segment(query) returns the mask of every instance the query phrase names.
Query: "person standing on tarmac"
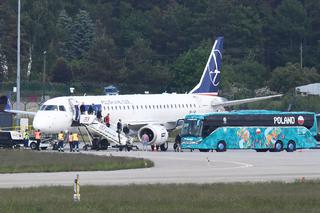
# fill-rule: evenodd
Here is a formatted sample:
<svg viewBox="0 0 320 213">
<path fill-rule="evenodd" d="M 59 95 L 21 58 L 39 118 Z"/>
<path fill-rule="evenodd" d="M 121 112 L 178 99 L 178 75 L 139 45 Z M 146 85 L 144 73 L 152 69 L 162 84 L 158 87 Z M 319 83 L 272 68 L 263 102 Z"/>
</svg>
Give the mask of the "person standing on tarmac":
<svg viewBox="0 0 320 213">
<path fill-rule="evenodd" d="M 27 128 L 24 133 L 24 148 L 26 149 L 28 147 L 29 139 L 29 133 Z"/>
<path fill-rule="evenodd" d="M 147 147 L 149 142 L 149 136 L 145 133 L 144 133 L 141 138 L 142 139 L 143 151 L 147 151 Z"/>
<path fill-rule="evenodd" d="M 120 135 L 122 131 L 122 125 L 121 120 L 120 118 L 117 124 L 117 129 L 119 144 L 120 142 Z"/>
<path fill-rule="evenodd" d="M 41 136 L 41 132 L 39 128 L 38 130 L 34 132 L 35 139 L 37 142 L 37 147 L 36 147 L 39 152 L 40 150 Z"/>
<path fill-rule="evenodd" d="M 73 150 L 73 140 L 72 133 L 71 131 L 68 135 L 68 139 L 67 137 L 68 140 L 70 152 L 74 151 Z"/>
<path fill-rule="evenodd" d="M 72 132 L 73 147 L 73 152 L 75 152 L 75 149 L 78 153 L 79 151 L 79 140 L 78 135 L 75 131 L 73 134 Z"/>
<path fill-rule="evenodd" d="M 60 152 L 64 152 L 63 144 L 64 138 L 64 134 L 62 130 L 58 135 L 58 151 Z"/>
</svg>

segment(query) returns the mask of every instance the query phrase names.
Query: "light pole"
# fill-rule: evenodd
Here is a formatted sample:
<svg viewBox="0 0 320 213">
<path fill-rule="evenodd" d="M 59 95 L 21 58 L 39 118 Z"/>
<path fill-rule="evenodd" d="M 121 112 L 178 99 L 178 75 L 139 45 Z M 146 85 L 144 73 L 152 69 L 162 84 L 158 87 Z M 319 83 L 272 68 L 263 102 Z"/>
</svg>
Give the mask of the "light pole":
<svg viewBox="0 0 320 213">
<path fill-rule="evenodd" d="M 17 97 L 16 106 L 16 110 L 20 110 L 20 15 L 21 5 L 20 0 L 18 0 L 18 9 L 17 32 L 18 36 L 17 34 L 17 77 L 16 81 L 17 85 L 16 91 L 17 91 L 16 95 Z M 17 119 L 16 121 L 17 127 L 19 124 L 19 115 L 17 115 Z"/>
<path fill-rule="evenodd" d="M 42 101 L 46 100 L 45 99 L 45 87 L 46 71 L 46 53 L 48 52 L 44 51 L 43 54 L 43 69 L 42 84 Z"/>
</svg>

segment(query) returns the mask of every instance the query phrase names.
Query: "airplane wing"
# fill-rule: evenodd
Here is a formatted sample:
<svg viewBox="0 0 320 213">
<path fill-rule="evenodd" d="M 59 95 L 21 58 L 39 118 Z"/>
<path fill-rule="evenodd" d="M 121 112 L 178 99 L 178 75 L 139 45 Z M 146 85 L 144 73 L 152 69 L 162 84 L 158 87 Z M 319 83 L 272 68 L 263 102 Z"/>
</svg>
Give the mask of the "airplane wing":
<svg viewBox="0 0 320 213">
<path fill-rule="evenodd" d="M 35 112 L 27 111 L 15 110 L 4 110 L 5 112 L 17 114 L 31 115 L 33 116 L 37 113 Z"/>
<path fill-rule="evenodd" d="M 246 103 L 249 103 L 258 101 L 265 100 L 269 99 L 283 96 L 282 94 L 278 94 L 278 95 L 265 96 L 261 97 L 250 98 L 246 99 L 236 100 L 226 101 L 221 103 L 215 104 L 210 105 L 213 107 L 224 107 L 238 105 Z"/>
</svg>

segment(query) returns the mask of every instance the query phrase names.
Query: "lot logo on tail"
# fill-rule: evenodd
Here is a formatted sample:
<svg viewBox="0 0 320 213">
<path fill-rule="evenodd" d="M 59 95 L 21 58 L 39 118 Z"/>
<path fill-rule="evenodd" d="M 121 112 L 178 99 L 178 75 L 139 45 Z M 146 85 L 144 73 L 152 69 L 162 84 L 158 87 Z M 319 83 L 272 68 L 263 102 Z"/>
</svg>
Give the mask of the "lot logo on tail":
<svg viewBox="0 0 320 213">
<path fill-rule="evenodd" d="M 220 77 L 221 71 L 222 56 L 221 51 L 223 47 L 223 37 L 218 37 L 215 42 L 211 52 L 204 70 L 200 81 L 195 88 L 194 88 L 189 92 L 192 93 L 211 95 L 217 95 L 219 90 L 218 86 L 220 82 L 221 76 Z"/>
</svg>

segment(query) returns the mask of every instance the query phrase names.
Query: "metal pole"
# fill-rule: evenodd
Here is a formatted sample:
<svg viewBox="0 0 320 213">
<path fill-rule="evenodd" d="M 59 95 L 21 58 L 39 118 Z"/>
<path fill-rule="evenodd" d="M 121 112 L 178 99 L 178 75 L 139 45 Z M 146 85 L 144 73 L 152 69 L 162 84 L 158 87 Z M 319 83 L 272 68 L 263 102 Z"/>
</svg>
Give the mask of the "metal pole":
<svg viewBox="0 0 320 213">
<path fill-rule="evenodd" d="M 302 70 L 303 67 L 303 49 L 302 42 L 301 40 L 300 47 L 300 66 Z"/>
<path fill-rule="evenodd" d="M 18 0 L 18 18 L 17 35 L 17 91 L 16 95 L 17 95 L 16 109 L 19 110 L 20 110 L 20 15 L 21 5 L 20 0 Z M 18 118 L 16 122 L 18 126 L 19 125 L 19 121 Z M 19 117 L 18 115 L 17 118 Z"/>
<path fill-rule="evenodd" d="M 43 59 L 43 71 L 42 86 L 43 92 L 42 101 L 46 100 L 45 99 L 45 87 L 46 71 L 46 53 L 48 52 L 44 51 L 43 54 L 44 58 Z"/>
</svg>

